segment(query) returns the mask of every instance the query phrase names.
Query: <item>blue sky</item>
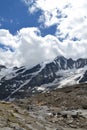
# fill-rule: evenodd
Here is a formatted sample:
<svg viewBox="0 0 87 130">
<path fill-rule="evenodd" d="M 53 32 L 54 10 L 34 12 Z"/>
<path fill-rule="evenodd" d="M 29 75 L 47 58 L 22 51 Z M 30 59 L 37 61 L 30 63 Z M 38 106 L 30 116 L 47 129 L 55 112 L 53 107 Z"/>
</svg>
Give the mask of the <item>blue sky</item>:
<svg viewBox="0 0 87 130">
<path fill-rule="evenodd" d="M 4 0 L 0 0 L 0 64 L 6 65 L 11 67 L 12 66 L 16 66 L 27 65 L 31 67 L 32 66 L 47 60 L 53 60 L 56 56 L 61 55 L 65 56 L 67 58 L 71 58 L 75 59 L 80 58 L 87 58 L 87 0 L 54 0 Z"/>
<path fill-rule="evenodd" d="M 0 28 L 9 29 L 9 31 L 13 34 L 17 32 L 17 30 L 21 29 L 23 27 L 37 26 L 37 19 L 36 19 L 37 17 L 33 15 L 33 18 L 31 15 L 30 16 L 26 6 L 23 4 L 24 3 L 20 1 L 22 0 L 2 0 L 0 4 L 0 17 L 2 18 L 1 23 L 2 24 Z"/>
<path fill-rule="evenodd" d="M 50 26 L 52 27 L 44 28 L 40 27 L 41 25 L 42 24 L 38 22 L 39 16 L 40 16 L 42 12 L 43 11 L 39 10 L 33 14 L 32 14 L 28 12 L 28 7 L 21 1 L 23 0 L 1 0 L 0 3 L 0 22 L 1 24 L 0 29 L 7 29 L 13 34 L 14 34 L 19 30 L 24 27 L 39 27 L 41 31 L 41 35 L 44 36 L 48 34 L 50 34 L 54 35 L 56 31 L 56 25 Z"/>
</svg>

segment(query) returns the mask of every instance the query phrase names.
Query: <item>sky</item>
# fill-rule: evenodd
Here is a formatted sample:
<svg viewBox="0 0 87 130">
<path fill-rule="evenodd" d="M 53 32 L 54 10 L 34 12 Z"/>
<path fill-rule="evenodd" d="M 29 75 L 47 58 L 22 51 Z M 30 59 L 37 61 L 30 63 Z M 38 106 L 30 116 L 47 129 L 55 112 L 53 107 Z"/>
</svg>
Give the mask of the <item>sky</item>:
<svg viewBox="0 0 87 130">
<path fill-rule="evenodd" d="M 66 57 L 67 58 L 71 58 L 75 59 L 82 58 L 87 58 L 87 53 L 86 55 L 87 49 L 87 0 L 0 0 L 0 63 L 9 67 L 17 66 L 19 67 L 25 65 L 31 67 L 39 63 L 43 62 L 47 60 L 52 60 L 56 57 L 61 55 Z"/>
</svg>

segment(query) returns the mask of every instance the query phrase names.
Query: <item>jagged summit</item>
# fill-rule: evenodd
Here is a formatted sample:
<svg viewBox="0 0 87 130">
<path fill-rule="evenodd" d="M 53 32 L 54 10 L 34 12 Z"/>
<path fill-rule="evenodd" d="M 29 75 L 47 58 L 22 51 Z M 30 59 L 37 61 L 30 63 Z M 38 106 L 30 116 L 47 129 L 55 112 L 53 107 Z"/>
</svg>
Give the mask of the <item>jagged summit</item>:
<svg viewBox="0 0 87 130">
<path fill-rule="evenodd" d="M 87 81 L 87 59 L 82 59 L 82 58 L 75 60 L 71 59 L 68 59 L 62 56 L 59 56 L 54 59 L 54 60 L 49 62 L 49 61 L 44 62 L 33 67 L 31 69 L 27 67 L 23 66 L 19 68 L 15 67 L 11 69 L 8 69 L 4 66 L 2 66 L 0 67 L 4 69 L 0 69 L 0 99 L 8 99 L 11 97 L 15 97 L 19 98 L 21 97 L 30 96 L 31 94 L 35 94 L 35 93 L 47 91 L 59 88 L 60 87 L 62 87 L 66 85 L 73 84 L 78 84 Z"/>
</svg>

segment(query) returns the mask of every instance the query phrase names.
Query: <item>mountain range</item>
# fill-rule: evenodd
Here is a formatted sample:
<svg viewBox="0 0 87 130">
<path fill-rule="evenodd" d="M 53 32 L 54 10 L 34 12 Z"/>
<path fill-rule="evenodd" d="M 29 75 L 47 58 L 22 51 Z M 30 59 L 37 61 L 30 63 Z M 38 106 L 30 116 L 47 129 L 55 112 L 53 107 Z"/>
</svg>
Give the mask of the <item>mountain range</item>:
<svg viewBox="0 0 87 130">
<path fill-rule="evenodd" d="M 12 100 L 15 98 L 22 98 L 36 94 L 42 92 L 44 92 L 57 89 L 57 88 L 61 88 L 69 85 L 85 83 L 87 82 L 87 59 L 84 59 L 80 58 L 76 60 L 74 60 L 71 58 L 68 59 L 62 56 L 58 56 L 52 61 L 46 61 L 35 66 L 31 68 L 24 66 L 17 68 L 19 67 L 8 68 L 5 66 L 4 65 L 0 65 L 0 99 L 3 100 Z"/>
</svg>

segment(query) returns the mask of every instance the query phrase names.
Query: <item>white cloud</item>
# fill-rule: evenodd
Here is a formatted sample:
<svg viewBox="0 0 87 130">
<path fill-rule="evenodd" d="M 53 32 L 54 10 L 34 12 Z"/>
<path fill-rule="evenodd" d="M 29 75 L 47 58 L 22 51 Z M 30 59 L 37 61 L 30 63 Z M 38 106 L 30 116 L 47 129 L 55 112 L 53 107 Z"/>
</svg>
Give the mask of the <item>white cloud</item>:
<svg viewBox="0 0 87 130">
<path fill-rule="evenodd" d="M 18 43 L 19 44 L 21 45 L 18 48 L 16 53 L 20 63 L 22 64 L 20 65 L 27 65 L 32 66 L 44 61 L 45 60 L 52 59 L 54 58 L 61 53 L 62 53 L 60 49 L 58 47 L 58 39 L 57 41 L 56 37 L 48 35 L 45 37 L 41 37 L 40 35 L 36 35 L 41 32 L 36 28 L 25 28 L 21 29 L 18 33 L 18 36 L 17 36 L 19 40 Z"/>
<path fill-rule="evenodd" d="M 3 45 L 8 45 L 14 48 L 15 48 L 19 45 L 16 43 L 16 37 L 12 35 L 9 31 L 4 29 L 0 29 L 0 43 L 5 44 Z"/>
<path fill-rule="evenodd" d="M 28 11 L 29 9 L 30 13 L 35 13 L 38 9 L 42 10 L 42 14 L 39 18 L 38 22 L 39 22 L 43 23 L 45 28 L 55 24 L 57 25 L 56 33 L 55 36 L 49 35 L 43 37 L 39 34 L 41 33 L 39 29 L 34 27 L 32 28 L 23 28 L 17 32 L 17 34 L 13 36 L 8 30 L 3 30 L 5 29 L 0 30 L 0 43 L 3 43 L 4 45 L 8 45 L 15 49 L 14 53 L 9 50 L 5 52 L 1 49 L 0 50 L 0 63 L 5 64 L 11 66 L 15 65 L 19 66 L 24 65 L 29 65 L 30 67 L 48 59 L 52 59 L 59 55 L 65 55 L 63 56 L 70 58 L 68 57 L 74 58 L 74 59 L 87 57 L 87 12 L 87 0 L 55 0 L 55 2 L 52 0 L 23 0 L 28 7 Z M 58 39 L 60 38 L 64 40 L 61 43 Z"/>
<path fill-rule="evenodd" d="M 61 53 L 62 55 L 61 49 L 59 49 L 58 44 L 59 41 L 58 40 L 56 37 L 49 35 L 48 35 L 45 37 L 41 37 L 40 35 L 40 31 L 36 28 L 24 28 L 20 30 L 19 30 L 17 34 L 14 37 L 12 34 L 11 35 L 9 31 L 5 30 L 0 30 L 0 34 L 3 34 L 1 35 L 0 36 L 0 42 L 1 40 L 4 45 L 10 45 L 11 47 L 15 47 L 15 51 L 13 52 L 9 51 L 11 50 L 3 51 L 3 49 L 0 50 L 0 55 L 1 53 L 0 58 L 0 63 L 3 64 L 10 66 L 16 66 L 29 65 L 30 67 L 39 63 L 43 62 L 45 60 L 52 59 L 54 58 Z M 6 41 L 7 39 L 7 43 Z"/>
<path fill-rule="evenodd" d="M 34 13 L 36 11 L 40 9 L 43 12 L 39 19 L 39 23 L 40 22 L 44 24 L 44 27 L 48 27 L 54 24 L 57 24 L 57 28 L 56 35 L 59 39 L 59 37 L 65 38 L 65 37 L 68 33 L 68 38 L 71 39 L 76 36 L 79 40 L 79 38 L 82 39 L 86 37 L 87 31 L 86 32 L 87 24 L 87 0 L 54 0 L 56 1 L 50 0 L 33 0 L 32 2 L 29 0 L 24 0 L 27 5 L 28 5 L 29 9 L 30 12 Z M 59 34 L 59 29 L 60 31 L 61 37 Z"/>
<path fill-rule="evenodd" d="M 65 41 L 61 43 L 57 38 L 56 36 L 48 35 L 44 37 L 43 38 L 40 34 L 40 30 L 37 29 L 39 28 L 21 28 L 23 29 L 19 30 L 15 36 L 11 34 L 10 33 L 9 31 L 5 30 L 0 30 L 0 35 L 1 33 L 3 34 L 1 35 L 0 36 L 0 42 L 1 40 L 4 45 L 10 45 L 10 46 L 15 48 L 15 50 L 16 51 L 12 52 L 8 49 L 9 50 L 5 51 L 2 49 L 0 49 L 0 64 L 5 64 L 7 66 L 16 66 L 29 65 L 27 66 L 31 67 L 37 64 L 49 59 L 51 60 L 57 56 L 60 55 L 62 55 L 69 58 L 70 57 L 75 58 L 84 57 L 82 58 L 87 57 L 86 53 L 87 51 L 87 40 L 83 40 L 83 44 L 82 41 L 77 41 L 63 40 Z M 7 38 L 7 42 L 6 44 L 6 40 Z M 11 43 L 12 41 L 12 45 Z"/>
</svg>

